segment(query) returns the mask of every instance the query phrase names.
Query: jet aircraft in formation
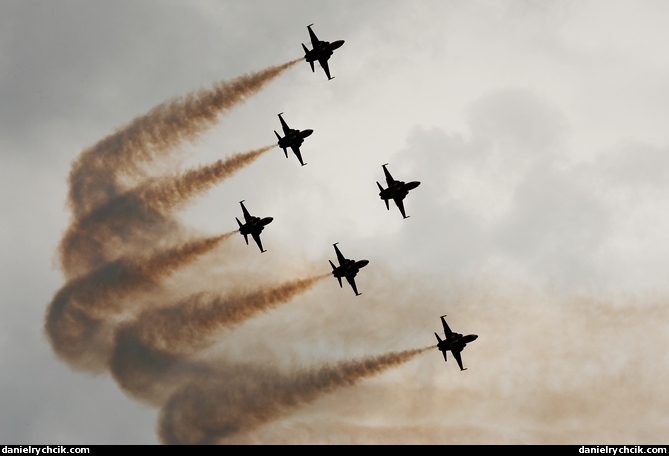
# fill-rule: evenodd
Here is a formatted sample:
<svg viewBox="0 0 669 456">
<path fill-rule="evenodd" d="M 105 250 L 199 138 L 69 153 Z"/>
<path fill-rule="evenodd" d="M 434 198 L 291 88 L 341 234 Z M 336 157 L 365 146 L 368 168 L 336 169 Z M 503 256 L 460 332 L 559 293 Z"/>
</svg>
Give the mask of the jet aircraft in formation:
<svg viewBox="0 0 669 456">
<path fill-rule="evenodd" d="M 441 339 L 435 331 L 435 335 L 438 341 L 437 347 L 443 354 L 444 360 L 447 361 L 446 351 L 451 351 L 459 366 L 461 371 L 467 369 L 463 367 L 460 353 L 468 343 L 472 342 L 478 338 L 478 335 L 472 334 L 464 336 L 461 334 L 452 332 L 445 320 L 445 315 L 440 317 L 443 325 L 445 336 L 444 340 Z"/>
<path fill-rule="evenodd" d="M 243 225 L 237 217 L 235 218 L 239 226 L 239 231 L 243 236 L 248 246 L 248 235 L 250 234 L 260 249 L 261 253 L 263 253 L 267 250 L 263 250 L 260 234 L 264 229 L 264 227 L 273 221 L 273 217 L 267 217 L 261 218 L 256 216 L 252 216 L 245 207 L 242 200 L 240 203 L 243 213 L 245 221 Z"/>
<path fill-rule="evenodd" d="M 405 182 L 394 179 L 387 168 L 387 164 L 382 165 L 388 187 L 384 189 L 377 180 L 377 185 L 380 191 L 379 195 L 389 211 L 389 200 L 393 200 L 404 218 L 408 218 L 405 213 L 403 201 L 410 191 L 420 185 L 420 181 Z M 328 61 L 334 51 L 344 44 L 344 40 L 329 42 L 319 40 L 311 28 L 313 24 L 308 27 L 313 49 L 309 50 L 303 43 L 302 46 L 305 52 L 305 58 L 314 72 L 314 62 L 319 62 L 329 80 L 334 78 L 330 75 Z M 445 335 L 443 341 L 435 331 L 438 343 L 437 347 L 442 353 L 445 361 L 447 361 L 447 351 L 451 351 L 461 370 L 467 370 L 462 365 L 461 353 L 467 345 L 479 337 L 474 334 L 464 335 L 451 331 L 443 315 L 441 319 Z M 345 258 L 340 251 L 335 242 L 334 246 L 339 266 L 335 266 L 332 261 L 328 260 L 332 268 L 332 273 L 342 287 L 342 278 L 346 279 L 352 288 L 356 296 L 360 295 L 356 287 L 355 278 L 360 269 L 369 264 L 368 260 L 354 260 Z M 284 138 L 274 131 L 279 145 L 284 151 L 284 155 L 289 156 L 286 149 L 290 147 L 302 166 L 307 164 L 303 162 L 299 148 L 305 139 L 313 133 L 312 129 L 298 130 L 289 128 L 281 114 L 278 114 L 283 130 Z M 243 224 L 236 218 L 239 225 L 239 230 L 248 245 L 248 235 L 251 234 L 261 251 L 264 252 L 260 238 L 260 234 L 266 225 L 273 221 L 272 217 L 263 218 L 251 216 L 241 200 L 240 204 L 244 213 L 245 223 Z"/>
<path fill-rule="evenodd" d="M 344 40 L 340 40 L 332 42 L 324 41 L 319 40 L 311 28 L 314 24 L 307 26 L 312 44 L 312 48 L 310 51 L 302 42 L 302 46 L 305 53 L 305 59 L 310 65 L 313 73 L 315 71 L 314 66 L 314 62 L 318 61 L 320 64 L 329 80 L 335 77 L 331 77 L 328 62 L 333 53 L 333 51 L 339 48 L 344 44 Z"/>
<path fill-rule="evenodd" d="M 346 278 L 346 279 L 352 288 L 356 296 L 360 295 L 362 293 L 358 293 L 354 278 L 361 268 L 365 267 L 369 262 L 368 260 L 360 260 L 356 261 L 351 259 L 346 259 L 342 254 L 336 244 L 333 244 L 338 260 L 339 266 L 335 267 L 332 261 L 328 260 L 333 270 L 332 273 L 339 283 L 342 288 L 342 277 Z"/>
<path fill-rule="evenodd" d="M 283 112 L 278 114 L 283 130 L 284 137 L 281 137 L 275 130 L 274 132 L 279 141 L 278 144 L 284 151 L 286 158 L 288 157 L 287 148 L 290 147 L 302 166 L 303 166 L 307 163 L 304 163 L 299 149 L 305 138 L 309 136 L 313 133 L 312 129 L 303 130 L 291 129 L 287 124 L 282 117 Z"/>
<path fill-rule="evenodd" d="M 388 187 L 385 190 L 377 180 L 377 185 L 380 190 L 379 196 L 384 201 L 387 208 L 389 211 L 389 200 L 392 199 L 399 209 L 404 219 L 408 218 L 405 213 L 405 210 L 403 202 L 404 198 L 407 196 L 409 191 L 419 186 L 421 182 L 417 181 L 414 181 L 406 183 L 405 182 L 393 179 L 390 173 L 386 167 L 389 164 L 384 164 L 382 167 L 384 171 Z"/>
</svg>

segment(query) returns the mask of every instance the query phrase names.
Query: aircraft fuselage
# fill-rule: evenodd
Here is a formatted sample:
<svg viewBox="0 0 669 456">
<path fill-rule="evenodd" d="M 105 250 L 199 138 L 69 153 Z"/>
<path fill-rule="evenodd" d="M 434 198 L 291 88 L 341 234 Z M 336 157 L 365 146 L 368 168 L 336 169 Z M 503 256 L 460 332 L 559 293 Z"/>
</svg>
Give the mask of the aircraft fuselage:
<svg viewBox="0 0 669 456">
<path fill-rule="evenodd" d="M 356 261 L 352 260 L 348 260 L 348 262 L 337 267 L 333 269 L 332 274 L 336 277 L 345 277 L 351 274 L 354 278 L 361 268 L 365 267 L 370 262 L 367 260 L 360 260 Z"/>
<path fill-rule="evenodd" d="M 333 54 L 334 50 L 338 49 L 344 44 L 345 40 L 339 40 L 332 42 L 322 41 L 316 46 L 311 50 L 306 52 L 305 59 L 309 62 L 315 62 L 321 59 L 329 59 Z"/>
<path fill-rule="evenodd" d="M 383 200 L 389 199 L 393 199 L 398 198 L 402 199 L 405 198 L 410 190 L 414 189 L 420 185 L 420 181 L 414 181 L 406 183 L 401 181 L 396 181 L 394 185 L 380 191 L 379 195 Z"/>
<path fill-rule="evenodd" d="M 305 130 L 292 130 L 282 138 L 278 142 L 279 147 L 284 148 L 293 147 L 297 147 L 301 146 L 305 138 L 309 136 L 313 133 L 313 129 L 307 129 Z"/>
<path fill-rule="evenodd" d="M 365 267 L 369 262 L 368 260 L 358 260 L 360 261 L 348 260 L 351 262 L 341 265 L 333 270 L 333 275 L 343 277 L 352 273 L 354 275 L 358 273 L 361 268 Z"/>
<path fill-rule="evenodd" d="M 246 223 L 241 226 L 239 230 L 242 235 L 247 235 L 255 233 L 253 232 L 259 233 L 263 231 L 265 226 L 273 221 L 273 217 L 267 217 L 263 218 L 255 217 L 253 219 Z"/>
<path fill-rule="evenodd" d="M 446 351 L 455 349 L 461 351 L 468 343 L 472 342 L 478 338 L 478 335 L 472 334 L 464 336 L 454 334 L 454 337 L 440 341 L 438 344 L 438 349 L 441 351 Z"/>
</svg>

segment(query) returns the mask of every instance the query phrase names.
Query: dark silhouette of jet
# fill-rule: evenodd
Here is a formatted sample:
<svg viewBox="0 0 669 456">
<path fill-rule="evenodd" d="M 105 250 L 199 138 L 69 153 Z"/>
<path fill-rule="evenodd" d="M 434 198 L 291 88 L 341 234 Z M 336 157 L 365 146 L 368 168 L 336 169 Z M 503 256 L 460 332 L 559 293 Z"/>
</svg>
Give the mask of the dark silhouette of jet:
<svg viewBox="0 0 669 456">
<path fill-rule="evenodd" d="M 435 335 L 438 341 L 437 347 L 443 354 L 444 360 L 447 361 L 446 351 L 451 351 L 459 366 L 461 371 L 467 369 L 463 367 L 460 354 L 467 344 L 477 339 L 479 335 L 472 334 L 464 336 L 461 334 L 452 332 L 444 318 L 446 315 L 440 317 L 442 322 L 446 338 L 442 340 L 435 331 Z"/>
<path fill-rule="evenodd" d="M 260 237 L 260 233 L 263 231 L 264 227 L 273 221 L 273 217 L 268 217 L 262 218 L 250 215 L 250 214 L 245 207 L 242 200 L 240 203 L 244 216 L 245 222 L 243 225 L 237 217 L 234 217 L 239 225 L 239 232 L 243 235 L 247 245 L 248 245 L 248 235 L 251 235 L 260 249 L 261 253 L 266 252 L 263 249 Z"/>
<path fill-rule="evenodd" d="M 345 277 L 348 282 L 351 286 L 356 296 L 360 295 L 362 293 L 358 293 L 354 278 L 361 268 L 365 267 L 369 262 L 368 260 L 361 260 L 357 261 L 350 259 L 346 259 L 341 253 L 337 247 L 337 243 L 333 244 L 339 264 L 338 268 L 328 259 L 333 270 L 332 273 L 337 279 L 342 288 L 342 277 Z"/>
<path fill-rule="evenodd" d="M 303 162 L 299 148 L 303 142 L 305 138 L 309 136 L 313 133 L 313 129 L 302 130 L 290 129 L 282 117 L 283 112 L 278 114 L 281 123 L 284 135 L 283 139 L 275 130 L 274 132 L 279 141 L 278 144 L 284 151 L 286 158 L 288 157 L 287 148 L 290 147 L 303 167 L 306 163 Z"/>
<path fill-rule="evenodd" d="M 314 66 L 315 61 L 319 62 L 329 80 L 335 78 L 330 76 L 330 72 L 328 62 L 333 53 L 333 51 L 339 48 L 344 44 L 344 40 L 340 40 L 332 42 L 324 41 L 319 40 L 311 28 L 313 23 L 306 27 L 308 28 L 313 50 L 309 50 L 302 42 L 302 46 L 305 52 L 305 59 L 310 65 L 313 73 L 315 71 Z"/>
<path fill-rule="evenodd" d="M 417 181 L 414 181 L 406 183 L 402 181 L 395 180 L 391 175 L 387 168 L 386 169 L 387 164 L 382 165 L 385 175 L 388 188 L 384 189 L 377 180 L 377 185 L 380 190 L 379 195 L 384 202 L 389 211 L 389 200 L 392 198 L 402 214 L 403 218 L 408 218 L 405 213 L 403 201 L 408 194 L 409 191 L 419 186 L 421 182 Z"/>
</svg>

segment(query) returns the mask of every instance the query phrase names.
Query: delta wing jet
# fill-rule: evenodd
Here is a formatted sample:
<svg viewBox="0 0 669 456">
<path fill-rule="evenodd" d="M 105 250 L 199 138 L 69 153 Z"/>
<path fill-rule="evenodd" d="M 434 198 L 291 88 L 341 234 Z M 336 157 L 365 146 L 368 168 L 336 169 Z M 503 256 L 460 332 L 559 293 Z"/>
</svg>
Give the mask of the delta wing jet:
<svg viewBox="0 0 669 456">
<path fill-rule="evenodd" d="M 283 112 L 278 114 L 283 129 L 284 137 L 281 137 L 275 130 L 274 132 L 279 141 L 278 144 L 284 151 L 286 158 L 288 157 L 287 148 L 290 147 L 302 166 L 306 165 L 303 161 L 299 148 L 302 144 L 305 138 L 309 136 L 313 133 L 312 129 L 303 130 L 291 129 L 287 124 L 282 117 Z"/>
<path fill-rule="evenodd" d="M 392 199 L 399 209 L 404 219 L 408 218 L 405 213 L 403 201 L 408 194 L 409 191 L 419 186 L 421 182 L 417 181 L 414 181 L 406 183 L 405 182 L 393 179 L 390 173 L 386 167 L 389 164 L 384 164 L 382 167 L 384 171 L 388 187 L 385 190 L 378 181 L 376 182 L 380 191 L 379 196 L 384 201 L 387 208 L 389 211 L 389 200 Z"/>
<path fill-rule="evenodd" d="M 267 250 L 263 250 L 260 234 L 264 229 L 264 227 L 273 221 L 272 217 L 261 218 L 256 216 L 252 216 L 245 207 L 242 200 L 240 203 L 243 213 L 245 221 L 243 225 L 237 217 L 235 218 L 239 226 L 239 231 L 243 236 L 248 246 L 248 235 L 250 234 L 260 249 L 261 253 L 263 253 Z"/>
<path fill-rule="evenodd" d="M 333 51 L 339 48 L 344 44 L 344 40 L 340 40 L 332 42 L 324 41 L 319 40 L 311 28 L 314 24 L 307 26 L 312 44 L 312 48 L 310 51 L 302 42 L 302 46 L 305 53 L 305 59 L 310 65 L 313 73 L 315 71 L 314 66 L 314 62 L 318 61 L 320 64 L 329 80 L 335 77 L 331 77 L 328 62 L 333 53 Z"/>
<path fill-rule="evenodd" d="M 360 260 L 356 261 L 351 259 L 346 259 L 342 254 L 336 244 L 333 244 L 339 264 L 337 267 L 328 259 L 333 270 L 332 273 L 338 281 L 341 287 L 343 287 L 341 277 L 347 278 L 346 279 L 352 288 L 356 296 L 360 295 L 362 293 L 358 293 L 354 278 L 361 268 L 365 267 L 369 262 L 368 260 Z"/>
<path fill-rule="evenodd" d="M 443 325 L 445 336 L 444 340 L 441 339 L 435 331 L 435 335 L 438 341 L 437 347 L 442 353 L 445 361 L 447 361 L 446 351 L 451 351 L 459 366 L 461 371 L 467 369 L 463 367 L 460 353 L 468 343 L 472 342 L 478 338 L 478 335 L 472 334 L 464 336 L 461 334 L 452 332 L 445 320 L 445 315 L 440 317 Z"/>
</svg>

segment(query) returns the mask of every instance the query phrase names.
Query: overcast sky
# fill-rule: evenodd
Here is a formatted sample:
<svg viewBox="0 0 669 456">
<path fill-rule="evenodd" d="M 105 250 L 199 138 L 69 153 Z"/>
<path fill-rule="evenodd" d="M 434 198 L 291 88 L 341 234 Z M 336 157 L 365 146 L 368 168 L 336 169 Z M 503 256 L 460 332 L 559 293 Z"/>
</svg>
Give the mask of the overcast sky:
<svg viewBox="0 0 669 456">
<path fill-rule="evenodd" d="M 292 128 L 315 130 L 301 148 L 307 167 L 274 148 L 173 215 L 187 229 L 205 236 L 234 231 L 242 199 L 253 215 L 275 217 L 263 233 L 264 255 L 237 234 L 194 264 L 165 279 L 162 288 L 137 301 L 164 300 L 175 290 L 219 292 L 327 273 L 335 241 L 348 258 L 371 260 L 356 278 L 362 297 L 328 277 L 290 301 L 224 331 L 197 361 L 218 366 L 242 361 L 288 375 L 301 369 L 435 344 L 443 313 L 455 331 L 480 336 L 462 352 L 465 373 L 434 349 L 353 385 L 320 393 L 222 441 L 240 443 L 613 443 L 666 444 L 669 431 L 668 355 L 669 159 L 669 3 L 662 1 L 399 1 L 57 0 L 3 0 L 0 4 L 0 378 L 0 441 L 9 444 L 158 443 L 162 404 L 136 400 L 108 373 L 77 370 L 55 355 L 44 332 L 45 310 L 66 279 L 59 267 L 57 248 L 73 217 L 66 205 L 71 164 L 84 150 L 162 102 L 233 78 L 302 57 L 309 23 L 321 40 L 346 40 L 329 61 L 334 81 L 300 61 L 250 98 L 220 116 L 220 122 L 148 167 L 156 175 L 199 165 L 275 143 L 279 111 Z M 422 182 L 405 200 L 408 220 L 379 199 L 375 181 L 383 182 L 384 162 L 397 180 Z"/>
</svg>

